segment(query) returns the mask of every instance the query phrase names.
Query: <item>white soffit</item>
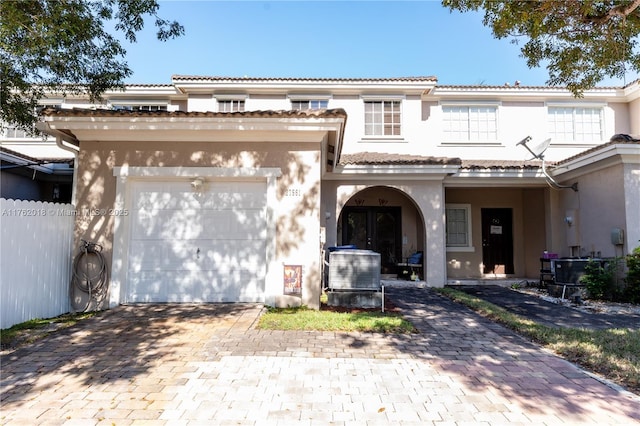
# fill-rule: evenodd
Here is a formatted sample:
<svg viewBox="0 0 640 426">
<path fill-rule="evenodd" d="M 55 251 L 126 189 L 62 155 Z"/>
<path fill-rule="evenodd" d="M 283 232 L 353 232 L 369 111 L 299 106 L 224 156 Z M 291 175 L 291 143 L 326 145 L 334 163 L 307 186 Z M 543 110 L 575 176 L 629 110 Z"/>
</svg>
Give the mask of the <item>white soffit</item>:
<svg viewBox="0 0 640 426">
<path fill-rule="evenodd" d="M 306 117 L 302 118 L 280 117 L 273 118 L 259 117 L 142 117 L 138 116 L 130 117 L 71 116 L 69 117 L 45 117 L 45 130 L 62 131 L 69 131 L 81 140 L 122 141 L 147 140 L 152 141 L 174 141 L 179 136 L 182 141 L 271 141 L 294 142 L 317 142 L 322 141 L 326 133 L 334 131 L 341 137 L 345 119 L 338 117 Z"/>
<path fill-rule="evenodd" d="M 551 171 L 552 175 L 567 179 L 596 171 L 617 164 L 640 164 L 640 144 L 613 144 L 578 157 L 572 160 L 560 164 Z"/>
</svg>

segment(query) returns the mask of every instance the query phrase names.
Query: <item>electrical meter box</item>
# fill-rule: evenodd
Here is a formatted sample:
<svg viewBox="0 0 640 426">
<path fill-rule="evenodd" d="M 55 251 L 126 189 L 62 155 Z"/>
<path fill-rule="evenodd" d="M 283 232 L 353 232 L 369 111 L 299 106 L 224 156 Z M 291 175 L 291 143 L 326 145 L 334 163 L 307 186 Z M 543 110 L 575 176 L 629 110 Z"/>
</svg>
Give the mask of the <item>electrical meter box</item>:
<svg viewBox="0 0 640 426">
<path fill-rule="evenodd" d="M 611 233 L 611 243 L 614 245 L 624 245 L 624 230 L 620 228 L 612 228 Z"/>
</svg>

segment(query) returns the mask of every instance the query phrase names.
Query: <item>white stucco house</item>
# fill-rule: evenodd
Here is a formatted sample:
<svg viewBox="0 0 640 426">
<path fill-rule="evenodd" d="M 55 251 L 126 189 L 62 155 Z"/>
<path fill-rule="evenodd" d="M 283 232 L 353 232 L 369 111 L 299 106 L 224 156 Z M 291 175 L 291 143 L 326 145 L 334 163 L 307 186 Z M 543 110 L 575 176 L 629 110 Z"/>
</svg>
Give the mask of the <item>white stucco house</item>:
<svg viewBox="0 0 640 426">
<path fill-rule="evenodd" d="M 516 85 L 494 86 L 440 86 L 435 77 L 381 78 L 275 78 L 176 76 L 166 85 L 129 85 L 124 92 L 107 92 L 104 105 L 90 105 L 82 99 L 61 99 L 43 112 L 40 128 L 75 158 L 73 201 L 77 208 L 76 237 L 102 243 L 109 270 L 109 306 L 137 302 L 248 301 L 280 306 L 303 304 L 317 309 L 321 291 L 323 252 L 327 247 L 349 244 L 381 253 L 381 274 L 397 274 L 397 264 L 414 252 L 423 251 L 423 278 L 429 286 L 442 286 L 452 280 L 539 276 L 541 253 L 545 250 L 564 256 L 620 256 L 640 245 L 640 80 L 621 87 L 605 87 L 589 90 L 578 100 L 563 88 Z M 545 167 L 519 141 L 537 153 L 543 152 Z"/>
</svg>

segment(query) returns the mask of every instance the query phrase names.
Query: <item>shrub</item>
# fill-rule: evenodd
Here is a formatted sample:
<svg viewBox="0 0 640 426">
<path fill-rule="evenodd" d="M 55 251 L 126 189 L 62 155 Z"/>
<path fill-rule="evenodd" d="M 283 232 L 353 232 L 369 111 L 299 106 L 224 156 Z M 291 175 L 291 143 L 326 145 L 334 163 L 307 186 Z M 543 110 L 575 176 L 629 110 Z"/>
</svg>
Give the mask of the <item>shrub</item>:
<svg viewBox="0 0 640 426">
<path fill-rule="evenodd" d="M 628 270 L 625 282 L 626 286 L 624 290 L 624 297 L 625 301 L 633 303 L 640 303 L 640 246 L 634 249 L 632 253 L 626 256 L 625 258 Z"/>
<path fill-rule="evenodd" d="M 622 300 L 623 295 L 623 291 L 621 287 L 621 269 L 623 265 L 620 258 L 612 258 L 603 264 L 599 261 L 589 261 L 585 267 L 585 274 L 580 278 L 580 282 L 586 286 L 587 292 L 587 296 L 592 299 L 614 301 Z"/>
</svg>

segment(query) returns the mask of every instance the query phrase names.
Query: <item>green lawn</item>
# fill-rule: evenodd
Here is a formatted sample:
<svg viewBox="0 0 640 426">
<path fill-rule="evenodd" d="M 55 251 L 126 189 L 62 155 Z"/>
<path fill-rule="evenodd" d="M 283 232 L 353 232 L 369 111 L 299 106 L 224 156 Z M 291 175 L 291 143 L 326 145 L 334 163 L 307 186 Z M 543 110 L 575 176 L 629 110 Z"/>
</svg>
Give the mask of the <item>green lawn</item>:
<svg viewBox="0 0 640 426">
<path fill-rule="evenodd" d="M 261 316 L 258 326 L 259 329 L 286 330 L 325 331 L 340 331 L 347 332 L 352 331 L 390 333 L 413 333 L 417 331 L 411 323 L 403 319 L 400 315 L 392 313 L 384 313 L 380 311 L 367 311 L 350 313 L 316 310 L 302 307 L 298 308 L 271 308 Z"/>
<path fill-rule="evenodd" d="M 98 312 L 85 312 L 87 313 L 67 314 L 61 315 L 57 317 L 46 319 L 35 319 L 17 324 L 9 328 L 0 330 L 0 346 L 2 349 L 11 348 L 24 344 L 30 343 L 37 340 L 58 329 L 69 327 L 84 319 L 95 316 Z"/>
</svg>

